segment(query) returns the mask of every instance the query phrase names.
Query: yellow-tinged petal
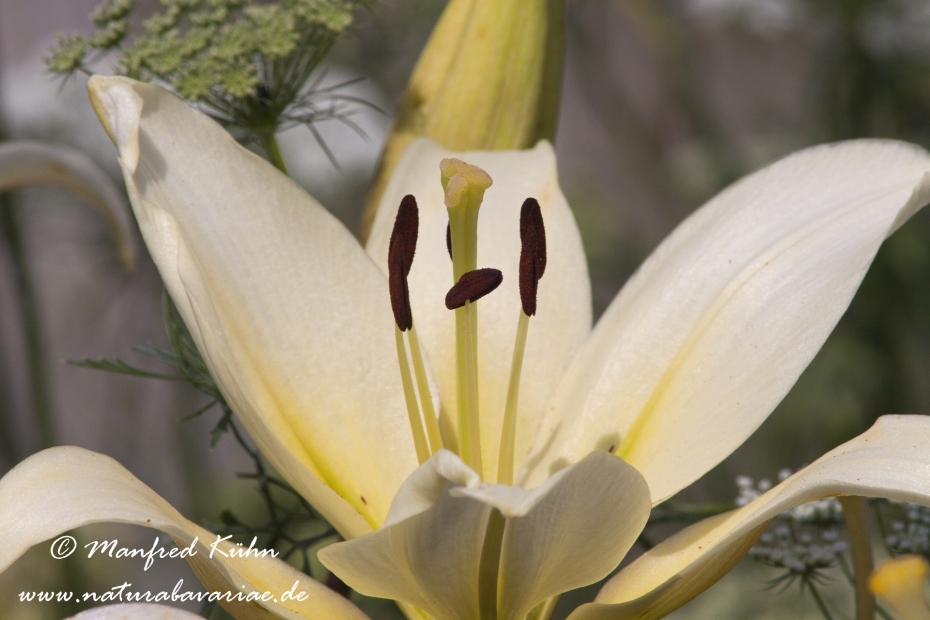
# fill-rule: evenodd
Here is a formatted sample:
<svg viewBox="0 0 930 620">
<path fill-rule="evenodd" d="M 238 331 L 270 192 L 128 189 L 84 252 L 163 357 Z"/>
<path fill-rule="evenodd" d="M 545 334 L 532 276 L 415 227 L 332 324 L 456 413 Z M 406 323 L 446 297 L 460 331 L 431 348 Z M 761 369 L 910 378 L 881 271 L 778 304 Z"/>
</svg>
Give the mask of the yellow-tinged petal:
<svg viewBox="0 0 930 620">
<path fill-rule="evenodd" d="M 96 208 L 109 226 L 120 260 L 128 270 L 134 267 L 138 251 L 129 208 L 122 192 L 104 171 L 83 153 L 66 147 L 30 141 L 0 142 L 0 193 L 25 186 L 36 185 L 52 186 L 70 191 Z"/>
<path fill-rule="evenodd" d="M 239 620 L 268 620 L 310 618 L 314 620 L 366 620 L 367 616 L 341 596 L 285 563 L 271 557 L 224 557 L 234 546 L 228 541 L 217 544 L 218 553 L 211 554 L 210 545 L 216 542 L 217 536 L 187 520 L 163 499 L 111 458 L 76 447 L 59 447 L 43 451 L 23 461 L 0 480 L 0 572 L 32 546 L 74 528 L 91 523 L 112 522 L 136 524 L 161 530 L 171 536 L 180 548 L 189 548 L 194 540 L 196 553 L 187 559 L 208 590 L 220 592 L 269 592 L 277 598 L 297 584 L 295 592 L 305 591 L 308 596 L 304 601 L 222 602 L 223 606 Z"/>
<path fill-rule="evenodd" d="M 401 488 L 382 529 L 365 537 L 329 546 L 318 554 L 323 563 L 353 588 L 366 595 L 398 599 L 422 609 L 439 620 L 473 620 L 479 617 L 479 563 L 492 507 L 506 517 L 501 548 L 498 578 L 498 616 L 502 620 L 521 620 L 540 602 L 570 589 L 594 583 L 608 574 L 623 558 L 646 523 L 651 506 L 648 490 L 640 474 L 620 459 L 604 452 L 594 453 L 531 490 L 480 482 L 479 477 L 451 452 L 441 451 L 414 472 Z"/>
<path fill-rule="evenodd" d="M 871 575 L 868 582 L 869 590 L 893 610 L 900 620 L 930 620 L 930 608 L 928 608 L 925 592 L 927 577 L 930 572 L 930 566 L 924 556 L 912 555 L 905 555 L 885 561 Z"/>
<path fill-rule="evenodd" d="M 546 141 L 527 151 L 452 153 L 430 140 L 418 139 L 407 149 L 385 193 L 366 249 L 386 274 L 387 254 L 393 222 L 403 195 L 414 194 L 421 210 L 417 252 L 408 280 L 414 319 L 441 392 L 443 427 L 457 428 L 455 317 L 444 305 L 445 294 L 455 281 L 445 239 L 448 220 L 439 165 L 443 159 L 453 157 L 486 170 L 494 182 L 485 193 L 478 221 L 478 267 L 492 267 L 503 271 L 503 282 L 499 289 L 478 301 L 480 314 L 478 346 L 481 446 L 486 480 L 495 480 L 512 353 L 521 306 L 519 294 L 520 208 L 527 197 L 538 199 L 545 222 L 549 261 L 538 291 L 538 310 L 530 325 L 521 383 L 515 452 L 517 466 L 521 463 L 557 383 L 589 334 L 591 323 L 590 285 L 585 255 L 573 215 L 559 187 L 554 152 Z"/>
<path fill-rule="evenodd" d="M 67 620 L 202 620 L 201 616 L 175 608 L 152 604 L 119 604 L 99 607 L 82 612 Z"/>
<path fill-rule="evenodd" d="M 530 148 L 540 139 L 554 140 L 561 81 L 564 38 L 564 0 L 450 0 L 418 61 L 398 108 L 371 190 L 363 228 L 367 232 L 395 166 L 411 141 L 419 136 L 431 138 L 454 150 Z"/>
<path fill-rule="evenodd" d="M 664 617 L 708 588 L 730 570 L 745 554 L 772 519 L 780 513 L 805 503 L 836 495 L 854 495 L 885 498 L 930 505 L 930 416 L 883 416 L 867 432 L 835 449 L 744 507 L 700 522 L 662 542 L 622 570 L 605 584 L 594 603 L 580 607 L 570 616 L 571 620 L 643 620 Z"/>
<path fill-rule="evenodd" d="M 141 231 L 165 283 L 225 397 L 273 466 L 347 538 L 366 533 L 382 521 L 395 492 L 417 463 L 407 421 L 395 351 L 394 329 L 386 280 L 348 231 L 310 196 L 266 162 L 238 145 L 219 125 L 162 88 L 124 78 L 95 76 L 89 82 L 92 104 L 120 151 L 120 162 Z"/>
<path fill-rule="evenodd" d="M 882 241 L 930 198 L 930 154 L 918 147 L 893 141 L 862 140 L 820 146 L 800 151 L 735 183 L 682 223 L 641 266 L 607 310 L 561 384 L 535 444 L 530 467 L 517 479 L 532 484 L 595 449 L 614 449 L 645 476 L 656 504 L 675 493 L 724 459 L 760 425 L 795 382 L 846 309 Z"/>
</svg>

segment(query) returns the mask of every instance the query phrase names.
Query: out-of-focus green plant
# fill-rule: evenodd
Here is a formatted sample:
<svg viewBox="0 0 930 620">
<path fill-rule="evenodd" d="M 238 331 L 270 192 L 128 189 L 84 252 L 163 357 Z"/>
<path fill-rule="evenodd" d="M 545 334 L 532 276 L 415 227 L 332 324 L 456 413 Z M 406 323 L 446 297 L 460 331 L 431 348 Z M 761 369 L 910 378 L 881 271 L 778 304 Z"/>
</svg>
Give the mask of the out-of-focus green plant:
<svg viewBox="0 0 930 620">
<path fill-rule="evenodd" d="M 251 0 L 162 0 L 162 9 L 145 18 L 140 32 L 132 33 L 133 0 L 104 0 L 90 16 L 97 27 L 95 34 L 62 36 L 45 60 L 50 70 L 58 74 L 91 73 L 90 67 L 105 54 L 116 54 L 116 73 L 140 80 L 167 85 L 236 132 L 238 138 L 259 143 L 273 163 L 283 171 L 284 164 L 274 138 L 275 132 L 298 123 L 308 127 L 332 160 L 332 156 L 313 124 L 327 119 L 339 119 L 358 129 L 350 119 L 352 105 L 366 102 L 338 92 L 340 87 L 321 88 L 317 70 L 337 38 L 351 23 L 354 10 L 371 0 L 284 0 L 266 4 Z"/>
</svg>

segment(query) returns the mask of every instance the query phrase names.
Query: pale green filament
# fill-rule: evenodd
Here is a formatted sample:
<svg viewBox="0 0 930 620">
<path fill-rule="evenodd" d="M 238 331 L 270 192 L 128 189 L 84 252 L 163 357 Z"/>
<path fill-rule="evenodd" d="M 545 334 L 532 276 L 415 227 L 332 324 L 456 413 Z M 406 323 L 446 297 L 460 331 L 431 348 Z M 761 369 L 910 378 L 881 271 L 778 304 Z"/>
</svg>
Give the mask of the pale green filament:
<svg viewBox="0 0 930 620">
<path fill-rule="evenodd" d="M 456 309 L 456 340 L 458 375 L 458 397 L 461 457 L 474 471 L 483 477 L 482 460 L 480 441 L 477 353 L 477 339 L 474 329 L 476 322 L 477 308 L 469 301 L 463 307 Z"/>
<path fill-rule="evenodd" d="M 430 457 L 430 452 L 420 415 L 417 400 L 409 367 L 401 330 L 395 324 L 395 333 L 398 358 L 409 420 L 419 463 L 423 465 Z"/>
<path fill-rule="evenodd" d="M 481 555 L 479 566 L 478 592 L 479 596 L 479 620 L 498 620 L 498 586 L 503 537 L 505 532 L 506 519 L 498 509 L 491 509 Z"/>
<path fill-rule="evenodd" d="M 519 399 L 519 387 L 529 322 L 529 317 L 521 310 L 514 349 L 502 430 L 498 471 L 498 484 L 513 485 L 515 441 L 518 403 Z"/>
<path fill-rule="evenodd" d="M 445 159 L 440 163 L 441 179 L 445 194 L 445 203 L 449 214 L 454 282 L 457 282 L 462 275 L 477 268 L 477 231 L 478 213 L 485 191 L 492 183 L 491 178 L 483 170 L 455 159 Z M 463 307 L 456 309 L 457 394 L 460 452 L 462 459 L 476 472 L 483 476 L 480 439 L 477 352 L 477 308 L 470 302 L 466 302 Z"/>
<path fill-rule="evenodd" d="M 438 422 L 434 409 L 418 339 L 415 328 L 411 326 L 408 337 L 413 365 L 419 391 L 421 405 L 429 442 L 430 452 L 434 454 L 443 448 Z"/>
</svg>

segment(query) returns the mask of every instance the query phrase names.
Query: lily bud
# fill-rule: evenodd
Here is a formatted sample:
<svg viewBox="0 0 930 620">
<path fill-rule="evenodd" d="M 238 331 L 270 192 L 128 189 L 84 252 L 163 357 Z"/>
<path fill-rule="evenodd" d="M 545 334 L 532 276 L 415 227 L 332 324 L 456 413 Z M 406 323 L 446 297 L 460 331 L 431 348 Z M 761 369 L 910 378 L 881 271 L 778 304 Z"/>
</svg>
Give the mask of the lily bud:
<svg viewBox="0 0 930 620">
<path fill-rule="evenodd" d="M 431 138 L 454 150 L 497 150 L 529 148 L 541 139 L 554 139 L 561 79 L 564 38 L 564 0 L 450 0 L 418 60 L 399 106 L 371 188 L 362 225 L 363 237 L 367 234 L 388 179 L 401 154 L 412 139 L 423 136 Z"/>
<path fill-rule="evenodd" d="M 892 609 L 900 620 L 930 620 L 930 614 L 924 594 L 924 586 L 930 568 L 923 557 L 915 555 L 905 555 L 887 561 L 879 566 L 869 579 L 869 589 Z"/>
</svg>

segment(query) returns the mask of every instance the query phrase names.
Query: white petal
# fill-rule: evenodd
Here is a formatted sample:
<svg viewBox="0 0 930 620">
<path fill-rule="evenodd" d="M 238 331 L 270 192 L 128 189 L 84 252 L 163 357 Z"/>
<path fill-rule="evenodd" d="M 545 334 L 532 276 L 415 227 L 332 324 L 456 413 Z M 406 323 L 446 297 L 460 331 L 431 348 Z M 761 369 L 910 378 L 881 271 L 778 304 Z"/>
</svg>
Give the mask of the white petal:
<svg viewBox="0 0 930 620">
<path fill-rule="evenodd" d="M 393 323 L 386 280 L 345 228 L 299 187 L 261 159 L 239 146 L 221 127 L 162 88 L 122 78 L 91 78 L 91 97 L 97 111 L 121 149 L 121 164 L 141 231 L 169 291 L 225 397 L 273 465 L 347 537 L 362 535 L 383 520 L 396 489 L 417 465 L 396 360 Z"/>
<path fill-rule="evenodd" d="M 455 454 L 447 450 L 441 450 L 413 472 L 401 486 L 391 505 L 388 515 L 381 528 L 395 524 L 428 510 L 446 490 L 449 483 L 454 485 L 474 488 L 481 484 L 480 477 L 472 470 Z"/>
<path fill-rule="evenodd" d="M 737 510 L 695 524 L 658 545 L 624 569 L 605 584 L 594 604 L 581 607 L 572 614 L 572 620 L 642 620 L 662 617 L 689 601 L 714 583 L 739 561 L 774 517 L 785 510 L 826 497 L 841 495 L 869 496 L 930 505 L 930 416 L 884 416 L 869 431 L 832 451 L 749 504 Z"/>
<path fill-rule="evenodd" d="M 563 592 L 594 583 L 605 577 L 619 564 L 646 524 L 651 508 L 649 489 L 639 472 L 619 458 L 604 452 L 595 452 L 560 473 L 567 472 L 526 516 L 508 519 L 503 543 L 499 585 L 499 617 L 503 620 L 522 620 L 538 603 Z"/>
<path fill-rule="evenodd" d="M 525 490 L 484 483 L 456 456 L 443 451 L 422 465 L 400 489 L 384 527 L 369 536 L 327 547 L 318 554 L 323 563 L 353 588 L 366 595 L 397 599 L 422 609 L 440 620 L 478 618 L 479 565 L 491 507 L 500 509 L 507 518 L 502 541 L 498 585 L 499 617 L 503 620 L 519 620 L 540 602 L 556 594 L 601 580 L 620 562 L 646 523 L 650 509 L 649 492 L 640 474 L 617 457 L 602 452 L 591 454 L 579 463 L 564 470 L 538 489 Z"/>
<path fill-rule="evenodd" d="M 593 450 L 613 447 L 646 477 L 655 503 L 667 498 L 719 463 L 757 428 L 796 381 L 845 310 L 882 241 L 930 198 L 930 155 L 919 147 L 890 141 L 864 140 L 815 147 L 796 153 L 734 184 L 690 217 L 666 239 L 625 286 L 600 321 L 558 391 L 529 462 L 535 467 L 518 478 L 532 483 Z"/>
<path fill-rule="evenodd" d="M 479 302 L 479 389 L 484 480 L 496 479 L 500 437 L 513 347 L 520 310 L 518 284 L 520 244 L 519 213 L 525 198 L 536 197 L 542 209 L 547 237 L 548 261 L 545 275 L 539 284 L 538 310 L 530 325 L 521 384 L 516 445 L 516 465 L 521 463 L 553 390 L 591 329 L 590 285 L 585 256 L 573 215 L 559 187 L 554 153 L 550 144 L 541 141 L 533 150 L 453 153 L 427 139 L 414 140 L 401 158 L 382 198 L 366 249 L 386 274 L 389 239 L 401 198 L 410 193 L 416 197 L 421 215 L 417 251 L 410 274 L 409 287 L 415 323 L 425 346 L 440 389 L 444 423 L 455 429 L 457 423 L 454 313 L 445 308 L 444 298 L 452 283 L 452 265 L 444 242 L 448 218 L 440 182 L 439 161 L 452 156 L 485 169 L 493 179 L 493 185 L 487 190 L 479 217 L 478 267 L 494 267 L 504 273 L 502 286 Z"/>
<path fill-rule="evenodd" d="M 72 192 L 96 208 L 109 226 L 121 261 L 128 270 L 134 267 L 138 251 L 132 223 L 131 214 L 123 193 L 103 170 L 92 160 L 82 153 L 62 146 L 30 141 L 11 141 L 0 144 L 0 193 L 13 189 L 33 185 L 46 185 L 60 188 Z"/>
<path fill-rule="evenodd" d="M 474 620 L 478 619 L 478 575 L 481 552 L 491 507 L 467 498 L 454 497 L 443 491 L 428 510 L 354 540 L 328 546 L 317 554 L 322 563 L 355 590 L 365 595 L 399 600 L 421 609 L 438 620 Z M 446 491 L 453 485 L 447 482 Z"/>
<path fill-rule="evenodd" d="M 119 604 L 99 607 L 82 612 L 67 620 L 202 620 L 201 616 L 175 608 L 152 604 Z"/>
<path fill-rule="evenodd" d="M 278 597 L 297 583 L 296 592 L 304 591 L 309 595 L 304 601 L 272 602 L 223 602 L 224 607 L 238 619 L 271 620 L 277 618 L 327 620 L 367 620 L 366 616 L 343 597 L 282 561 L 269 557 L 223 557 L 232 546 L 228 541 L 217 546 L 220 553 L 211 554 L 209 546 L 217 540 L 217 536 L 187 520 L 164 500 L 111 458 L 75 447 L 62 447 L 45 450 L 23 461 L 0 480 L 0 572 L 34 545 L 82 525 L 101 522 L 118 522 L 142 525 L 160 530 L 170 535 L 180 548 L 188 548 L 196 539 L 196 553 L 187 559 L 209 591 L 228 592 L 269 592 Z"/>
</svg>

